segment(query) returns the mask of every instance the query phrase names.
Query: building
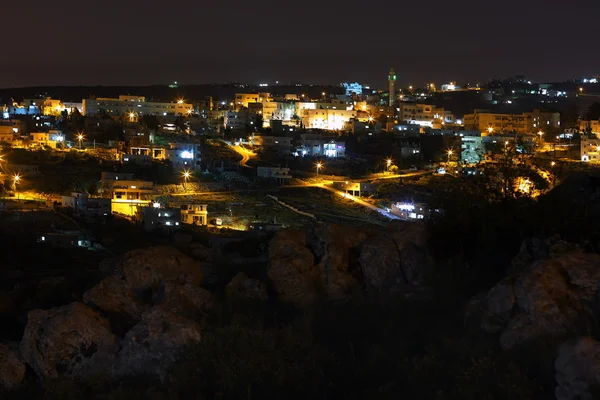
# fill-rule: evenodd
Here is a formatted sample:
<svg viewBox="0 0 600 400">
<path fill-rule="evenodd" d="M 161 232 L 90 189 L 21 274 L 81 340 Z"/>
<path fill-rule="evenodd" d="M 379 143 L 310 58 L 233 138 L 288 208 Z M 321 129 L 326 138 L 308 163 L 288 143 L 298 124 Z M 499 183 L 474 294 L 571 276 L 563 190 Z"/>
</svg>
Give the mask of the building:
<svg viewBox="0 0 600 400">
<path fill-rule="evenodd" d="M 581 135 L 581 142 L 580 151 L 581 161 L 585 162 L 589 162 L 596 163 L 600 162 L 600 139 L 594 135 L 590 136 Z"/>
<path fill-rule="evenodd" d="M 549 128 L 560 128 L 560 113 L 543 112 L 539 110 L 521 114 L 503 114 L 487 112 L 482 112 L 476 109 L 475 112 L 464 116 L 464 126 L 466 130 L 477 130 L 481 131 L 483 136 L 494 133 L 513 132 L 521 134 L 535 134 L 539 131 Z"/>
<path fill-rule="evenodd" d="M 589 120 L 580 120 L 579 123 L 579 130 L 580 132 L 596 134 L 600 134 L 600 121 Z"/>
<path fill-rule="evenodd" d="M 351 97 L 354 95 L 358 96 L 362 96 L 363 90 L 363 86 L 357 82 L 353 83 L 343 83 L 343 88 L 344 86 L 346 96 Z"/>
<path fill-rule="evenodd" d="M 474 164 L 478 163 L 483 160 L 483 157 L 485 152 L 481 136 L 461 136 L 461 161 L 466 164 Z"/>
<path fill-rule="evenodd" d="M 389 72 L 388 76 L 389 88 L 389 107 L 394 107 L 396 102 L 396 85 L 397 77 L 395 72 L 393 68 Z"/>
<path fill-rule="evenodd" d="M 560 113 L 554 112 L 547 112 L 536 109 L 532 112 L 527 112 L 522 114 L 525 116 L 527 124 L 527 133 L 536 133 L 541 130 L 542 131 L 547 128 L 560 129 Z"/>
<path fill-rule="evenodd" d="M 105 114 L 111 116 L 145 115 L 168 116 L 186 116 L 193 113 L 193 105 L 186 103 L 182 100 L 170 103 L 146 101 L 145 96 L 134 96 L 122 95 L 117 98 L 98 98 L 84 99 L 82 105 L 83 114 L 87 116 L 93 116 L 101 114 Z"/>
<path fill-rule="evenodd" d="M 336 189 L 353 196 L 363 197 L 372 195 L 376 193 L 376 185 L 372 183 L 366 182 L 357 182 L 341 181 L 333 182 L 333 187 Z"/>
<path fill-rule="evenodd" d="M 290 173 L 290 168 L 270 167 L 257 167 L 257 176 L 262 179 L 272 180 L 280 184 L 290 183 L 289 182 L 293 176 Z"/>
<path fill-rule="evenodd" d="M 331 140 L 323 143 L 323 153 L 326 157 L 335 158 L 345 157 L 345 142 Z"/>
<path fill-rule="evenodd" d="M 166 158 L 171 162 L 174 169 L 177 170 L 196 170 L 201 169 L 201 145 L 196 143 L 186 142 L 169 143 L 170 148 L 166 152 Z"/>
<path fill-rule="evenodd" d="M 17 134 L 18 136 L 21 131 L 20 126 L 20 121 L 14 120 L 4 119 L 6 120 L 0 120 L 0 143 L 3 142 L 11 143 L 14 139 Z"/>
<path fill-rule="evenodd" d="M 165 233 L 169 233 L 180 229 L 182 218 L 181 210 L 176 208 L 161 208 L 160 205 L 155 204 L 152 206 L 147 206 L 139 207 L 135 215 L 137 219 L 142 225 L 146 231 L 159 231 Z"/>
<path fill-rule="evenodd" d="M 116 180 L 102 182 L 106 196 L 111 198 L 112 207 L 112 211 L 118 213 L 131 216 L 135 216 L 139 208 L 149 206 L 153 195 L 153 182 L 134 180 Z"/>
<path fill-rule="evenodd" d="M 409 220 L 422 220 L 428 217 L 429 210 L 426 204 L 422 203 L 403 202 L 400 202 L 392 204 L 391 213 L 399 216 L 404 219 Z"/>
<path fill-rule="evenodd" d="M 351 129 L 350 124 L 351 121 L 357 118 L 357 110 L 331 109 L 320 109 L 303 109 L 302 116 L 302 122 L 304 127 L 310 129 L 336 130 Z"/>
<path fill-rule="evenodd" d="M 443 109 L 436 108 L 432 105 L 410 102 L 402 102 L 397 106 L 398 119 L 409 124 L 414 124 L 427 127 L 440 128 L 446 123 L 445 119 L 447 118 L 450 123 L 454 117 L 450 113 L 446 113 Z"/>
<path fill-rule="evenodd" d="M 206 226 L 208 223 L 208 219 L 207 204 L 186 204 L 181 206 L 181 219 L 182 223 L 187 224 Z"/>
<path fill-rule="evenodd" d="M 275 151 L 282 154 L 290 154 L 292 151 L 292 138 L 288 137 L 280 136 L 273 136 L 253 135 L 250 141 L 252 145 L 261 148 L 266 151 Z"/>
<path fill-rule="evenodd" d="M 235 93 L 235 104 L 237 109 L 243 107 L 248 108 L 250 103 L 262 103 L 270 101 L 271 97 L 269 93 Z"/>
<path fill-rule="evenodd" d="M 305 133 L 300 135 L 301 145 L 300 147 L 295 149 L 294 156 L 324 156 L 334 158 L 345 156 L 345 142 L 331 139 L 320 134 Z"/>
<path fill-rule="evenodd" d="M 62 207 L 67 207 L 73 209 L 73 215 L 76 217 L 81 217 L 90 220 L 102 219 L 112 214 L 111 205 L 111 199 L 105 198 L 90 198 L 88 193 L 74 192 L 69 196 L 62 196 L 62 200 L 61 203 Z"/>
</svg>

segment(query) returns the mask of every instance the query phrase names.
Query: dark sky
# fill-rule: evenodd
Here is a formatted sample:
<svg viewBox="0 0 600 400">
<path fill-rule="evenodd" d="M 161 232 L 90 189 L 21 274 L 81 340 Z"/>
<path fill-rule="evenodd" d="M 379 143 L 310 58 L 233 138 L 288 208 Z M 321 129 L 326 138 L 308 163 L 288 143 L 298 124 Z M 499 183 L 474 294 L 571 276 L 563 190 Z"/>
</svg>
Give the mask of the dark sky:
<svg viewBox="0 0 600 400">
<path fill-rule="evenodd" d="M 43 85 L 143 85 L 178 81 L 181 85 L 235 81 L 252 83 L 275 82 L 337 83 L 350 80 L 373 85 L 384 85 L 388 69 L 395 67 L 401 85 L 422 85 L 428 81 L 486 81 L 491 78 L 523 74 L 536 81 L 562 79 L 600 73 L 600 0 L 465 0 L 449 1 L 337 0 L 309 1 L 181 0 L 177 1 L 137 0 L 85 0 L 66 2 L 34 0 L 30 1 L 10 1 L 2 5 L 3 54 L 0 58 L 0 87 Z"/>
</svg>

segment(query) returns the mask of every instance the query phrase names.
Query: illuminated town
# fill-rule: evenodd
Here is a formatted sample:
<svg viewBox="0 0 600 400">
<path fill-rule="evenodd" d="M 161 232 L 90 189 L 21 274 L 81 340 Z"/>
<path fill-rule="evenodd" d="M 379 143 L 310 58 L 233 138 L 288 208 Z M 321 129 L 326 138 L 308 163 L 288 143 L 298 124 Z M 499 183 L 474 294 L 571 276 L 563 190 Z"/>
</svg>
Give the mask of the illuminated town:
<svg viewBox="0 0 600 400">
<path fill-rule="evenodd" d="M 545 335 L 567 340 L 595 311 L 579 308 L 595 302 L 600 278 L 598 181 L 600 160 L 600 77 L 590 76 L 553 82 L 538 82 L 523 76 L 473 83 L 452 82 L 411 82 L 399 66 L 381 71 L 380 86 L 355 81 L 331 85 L 276 81 L 199 85 L 181 83 L 135 87 L 64 87 L 0 89 L 0 223 L 7 254 L 6 286 L 0 294 L 0 313 L 8 325 L 0 344 L 0 356 L 15 372 L 9 377 L 0 365 L 0 389 L 19 395 L 23 383 L 70 377 L 87 379 L 97 373 L 128 385 L 128 376 L 177 376 L 188 394 L 201 389 L 210 398 L 250 398 L 250 386 L 260 398 L 290 398 L 287 385 L 269 391 L 277 373 L 266 366 L 272 360 L 302 360 L 305 345 L 311 359 L 326 355 L 354 361 L 352 334 L 357 322 L 342 321 L 344 311 L 366 322 L 384 307 L 386 316 L 374 330 L 402 332 L 415 348 L 425 345 L 418 330 L 408 334 L 404 323 L 389 328 L 384 321 L 397 321 L 386 307 L 391 304 L 434 318 L 468 324 L 487 341 L 499 334 L 499 343 L 489 347 L 498 361 Z M 261 339 L 264 332 L 279 328 L 255 328 L 246 317 L 274 313 L 258 325 L 278 324 L 282 315 L 304 321 L 297 310 L 314 310 L 312 329 L 343 330 L 350 350 L 316 350 L 305 338 L 284 349 L 270 349 L 287 338 Z M 473 396 L 447 398 L 537 398 L 529 394 L 553 391 L 553 383 L 540 390 L 529 380 L 516 388 L 473 389 L 475 382 L 464 383 L 448 368 L 443 371 Z M 229 345 L 236 340 L 247 340 L 249 367 L 240 372 L 248 382 L 222 383 L 232 376 L 210 352 L 238 352 Z M 564 344 L 556 363 L 557 373 L 572 373 L 563 357 L 582 357 L 579 345 L 600 352 L 597 337 Z M 384 356 L 392 342 L 360 329 L 366 352 L 393 365 L 399 360 Z M 447 364 L 472 371 L 471 361 L 455 361 L 451 347 L 464 346 L 462 329 L 437 351 Z M 432 367 L 428 356 L 403 350 L 406 357 L 416 357 L 397 373 L 427 375 Z M 349 393 L 321 382 L 302 397 L 355 398 Z M 177 369 L 176 355 L 188 346 L 211 361 L 210 368 L 194 359 Z M 188 373 L 202 368 L 220 376 L 216 381 L 200 383 Z M 525 367 L 509 364 L 509 380 L 525 379 Z M 430 398 L 416 388 L 386 393 L 409 393 L 406 398 Z M 250 370 L 265 367 L 268 385 Z M 535 319 L 548 312 L 559 327 Z M 497 375 L 484 360 L 484 374 Z M 489 389 L 507 396 L 484 397 Z M 218 397 L 215 393 L 230 390 L 237 395 Z M 387 342 L 385 348 L 373 348 L 379 339 Z M 152 383 L 165 399 L 162 383 Z M 38 390 L 56 390 L 36 383 Z M 594 398 L 557 396 L 561 399 Z"/>
</svg>

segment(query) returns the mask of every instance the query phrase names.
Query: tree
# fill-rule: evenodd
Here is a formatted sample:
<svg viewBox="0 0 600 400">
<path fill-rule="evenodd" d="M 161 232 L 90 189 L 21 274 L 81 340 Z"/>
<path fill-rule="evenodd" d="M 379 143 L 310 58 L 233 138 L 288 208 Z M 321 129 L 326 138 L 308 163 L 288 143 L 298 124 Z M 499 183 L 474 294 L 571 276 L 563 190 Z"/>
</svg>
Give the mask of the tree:
<svg viewBox="0 0 600 400">
<path fill-rule="evenodd" d="M 595 103 L 591 104 L 585 116 L 586 120 L 600 120 L 600 102 L 593 102 Z"/>
<path fill-rule="evenodd" d="M 142 117 L 142 121 L 143 125 L 150 129 L 157 131 L 159 126 L 159 121 L 157 117 L 154 115 L 150 115 L 144 114 Z"/>
</svg>

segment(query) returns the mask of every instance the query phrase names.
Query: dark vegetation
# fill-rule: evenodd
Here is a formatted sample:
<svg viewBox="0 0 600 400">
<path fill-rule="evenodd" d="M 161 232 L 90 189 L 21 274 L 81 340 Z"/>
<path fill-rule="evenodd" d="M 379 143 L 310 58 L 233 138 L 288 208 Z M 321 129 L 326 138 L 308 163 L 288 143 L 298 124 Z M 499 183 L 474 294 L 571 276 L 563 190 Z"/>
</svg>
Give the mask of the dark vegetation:
<svg viewBox="0 0 600 400">
<path fill-rule="evenodd" d="M 228 301 L 223 297 L 205 329 L 201 343 L 182 352 L 180 361 L 171 372 L 172 381 L 166 384 L 145 376 L 117 383 L 103 376 L 81 382 L 62 379 L 41 384 L 30 378 L 18 391 L 3 398 L 88 399 L 424 399 L 545 399 L 553 397 L 554 384 L 552 363 L 555 357 L 551 340 L 508 352 L 501 352 L 497 339 L 477 333 L 464 318 L 464 306 L 467 300 L 490 287 L 508 273 L 511 258 L 518 252 L 522 239 L 533 236 L 546 237 L 557 234 L 592 251 L 598 250 L 600 205 L 596 198 L 600 185 L 598 178 L 580 175 L 571 178 L 537 201 L 526 198 L 501 198 L 491 202 L 483 186 L 460 183 L 441 200 L 445 210 L 444 216 L 430 225 L 437 264 L 433 286 L 435 297 L 429 302 L 401 301 L 386 303 L 359 301 L 341 305 L 322 304 L 311 310 L 297 311 L 276 302 L 261 303 Z M 62 296 L 77 298 L 95 277 L 93 264 L 99 260 L 71 252 L 32 252 L 30 248 L 14 241 L 1 240 L 3 259 L 1 266 L 3 282 L 17 270 L 24 274 L 59 269 L 68 282 Z M 44 297 L 32 289 L 29 293 L 35 299 L 10 310 L 21 314 L 1 324 L 3 334 L 12 337 L 21 329 L 25 311 L 34 307 L 50 307 L 68 298 Z M 255 240 L 224 246 L 224 253 L 237 252 L 248 258 L 265 252 L 265 240 Z M 264 276 L 264 265 L 258 264 L 246 271 L 249 275 Z"/>
</svg>

